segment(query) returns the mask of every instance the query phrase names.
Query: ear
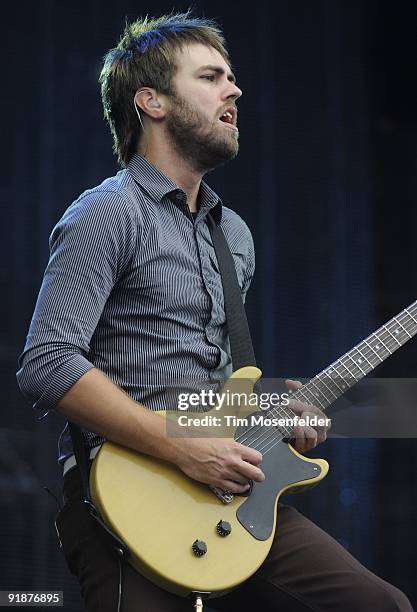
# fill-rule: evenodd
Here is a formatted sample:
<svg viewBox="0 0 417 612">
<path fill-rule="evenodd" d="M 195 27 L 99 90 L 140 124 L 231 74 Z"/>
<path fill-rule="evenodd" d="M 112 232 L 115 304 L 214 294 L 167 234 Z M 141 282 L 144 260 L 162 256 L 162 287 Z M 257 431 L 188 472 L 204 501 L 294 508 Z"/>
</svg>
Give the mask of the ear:
<svg viewBox="0 0 417 612">
<path fill-rule="evenodd" d="M 138 90 L 135 95 L 134 100 L 136 105 L 147 115 L 155 119 L 160 119 L 165 116 L 165 112 L 161 98 L 157 96 L 156 90 L 152 88 L 145 87 Z"/>
</svg>

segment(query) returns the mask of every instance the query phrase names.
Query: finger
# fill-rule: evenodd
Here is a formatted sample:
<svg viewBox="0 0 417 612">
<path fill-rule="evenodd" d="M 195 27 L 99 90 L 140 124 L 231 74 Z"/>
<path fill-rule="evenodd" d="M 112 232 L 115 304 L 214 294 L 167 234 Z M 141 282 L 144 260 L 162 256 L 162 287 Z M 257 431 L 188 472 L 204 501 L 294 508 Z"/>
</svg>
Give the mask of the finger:
<svg viewBox="0 0 417 612">
<path fill-rule="evenodd" d="M 304 436 L 308 441 L 307 446 L 309 446 L 309 449 L 312 448 L 310 440 L 314 440 L 314 445 L 315 447 L 318 443 L 319 434 L 321 437 L 325 433 L 322 427 L 314 427 L 307 424 L 302 426 L 304 432 Z M 308 419 L 315 418 L 316 414 L 312 412 L 303 412 L 300 419 L 304 419 L 308 424 Z"/>
<path fill-rule="evenodd" d="M 262 461 L 262 454 L 257 450 L 239 443 L 238 444 L 238 448 L 241 458 L 245 461 L 255 466 L 259 466 Z"/>
<path fill-rule="evenodd" d="M 299 400 L 289 399 L 288 406 L 289 408 L 298 414 L 303 413 L 311 413 L 311 416 L 316 416 L 321 419 L 326 419 L 326 416 L 322 410 L 316 406 L 312 405 L 313 404 L 308 404 Z"/>
<path fill-rule="evenodd" d="M 306 449 L 305 447 L 306 441 L 305 443 L 305 438 L 303 438 L 297 437 L 299 438 L 294 439 L 290 442 L 291 446 L 296 449 L 299 453 L 304 453 Z"/>
<path fill-rule="evenodd" d="M 305 434 L 304 448 L 304 452 L 310 450 L 316 446 L 318 442 L 318 436 L 317 431 L 313 428 L 308 426 L 304 428 Z"/>
<path fill-rule="evenodd" d="M 250 486 L 249 484 L 242 485 L 237 483 L 232 480 L 224 480 L 215 486 L 218 486 L 225 491 L 230 491 L 231 493 L 240 494 L 245 493 L 249 490 Z"/>
<path fill-rule="evenodd" d="M 314 412 L 317 408 L 318 411 L 319 409 L 312 405 L 296 399 L 290 398 L 288 402 L 288 407 L 292 410 L 297 413 L 305 412 L 306 411 L 310 411 Z"/>
<path fill-rule="evenodd" d="M 285 382 L 285 383 L 287 387 L 290 391 L 294 391 L 302 387 L 303 386 L 301 382 L 299 381 L 294 380 L 290 379 L 286 379 Z"/>
<path fill-rule="evenodd" d="M 305 442 L 304 429 L 301 427 L 297 426 L 293 428 L 294 439 L 291 441 L 291 445 L 299 452 L 302 453 L 304 452 Z"/>
<path fill-rule="evenodd" d="M 235 470 L 229 470 L 226 474 L 225 472 L 224 478 L 236 482 L 237 484 L 246 485 L 248 484 L 249 479 L 241 474 Z"/>
<path fill-rule="evenodd" d="M 300 401 L 299 400 L 289 399 L 288 404 L 288 408 L 297 414 L 300 414 L 307 409 L 307 405 Z"/>
<path fill-rule="evenodd" d="M 313 427 L 315 431 L 317 435 L 316 445 L 324 442 L 327 438 L 327 433 L 328 427 L 325 425 L 318 425 Z M 302 413 L 301 418 L 308 418 L 310 419 L 316 417 L 318 421 L 322 420 L 324 423 L 326 420 L 326 415 L 320 410 L 318 409 L 314 411 L 307 411 Z M 313 426 L 308 425 L 307 427 L 311 427 Z"/>
<path fill-rule="evenodd" d="M 318 445 L 326 441 L 327 437 L 327 433 L 326 430 L 317 430 L 317 445 Z"/>
<path fill-rule="evenodd" d="M 246 480 L 253 480 L 257 482 L 261 482 L 265 480 L 265 476 L 261 469 L 246 462 L 242 461 L 236 468 L 238 472 L 242 476 L 246 478 Z"/>
<path fill-rule="evenodd" d="M 307 426 L 302 427 L 298 426 L 294 428 L 294 432 L 295 438 L 293 444 L 297 451 L 301 452 L 305 452 L 314 448 L 317 444 L 318 436 L 316 431 L 314 428 Z"/>
<path fill-rule="evenodd" d="M 314 423 L 316 420 L 317 414 L 314 412 L 310 410 L 306 410 L 302 414 L 301 413 L 300 420 L 304 420 L 306 422 L 304 425 L 300 425 L 306 428 L 314 429 L 314 430 L 318 429 L 314 426 L 310 426 L 309 421 L 310 421 Z M 311 420 L 314 419 L 314 421 Z"/>
<path fill-rule="evenodd" d="M 294 426 L 293 431 L 293 438 L 296 440 L 301 439 L 299 440 L 304 440 L 305 437 L 304 432 L 304 428 L 300 426 Z"/>
<path fill-rule="evenodd" d="M 329 428 L 328 426 L 319 426 L 316 428 L 317 434 L 317 444 L 319 444 L 323 442 L 327 439 L 327 432 Z"/>
<path fill-rule="evenodd" d="M 261 482 L 265 480 L 265 476 L 261 469 L 255 465 L 245 460 L 241 457 L 234 457 L 229 459 L 225 465 L 226 475 L 231 471 L 236 472 L 247 480 L 253 480 L 257 482 Z M 252 450 L 246 447 L 242 447 L 243 449 Z"/>
</svg>

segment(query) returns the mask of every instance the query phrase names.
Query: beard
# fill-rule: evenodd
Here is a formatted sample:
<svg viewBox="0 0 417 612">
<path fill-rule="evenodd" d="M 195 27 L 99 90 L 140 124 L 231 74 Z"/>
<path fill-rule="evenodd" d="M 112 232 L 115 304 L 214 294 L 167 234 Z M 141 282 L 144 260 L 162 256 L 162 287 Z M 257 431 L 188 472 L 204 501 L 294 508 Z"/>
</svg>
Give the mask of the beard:
<svg viewBox="0 0 417 612">
<path fill-rule="evenodd" d="M 219 166 L 236 157 L 239 149 L 238 132 L 221 126 L 217 118 L 211 122 L 202 112 L 187 103 L 187 101 L 175 92 L 171 96 L 171 108 L 166 117 L 166 126 L 168 134 L 176 150 L 199 171 L 207 172 Z"/>
</svg>

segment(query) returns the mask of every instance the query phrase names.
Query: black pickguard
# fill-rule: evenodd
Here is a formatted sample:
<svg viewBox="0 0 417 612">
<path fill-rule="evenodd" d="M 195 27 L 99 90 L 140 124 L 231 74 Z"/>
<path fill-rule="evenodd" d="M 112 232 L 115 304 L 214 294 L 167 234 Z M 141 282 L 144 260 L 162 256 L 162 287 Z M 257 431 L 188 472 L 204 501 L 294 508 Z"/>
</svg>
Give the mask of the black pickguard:
<svg viewBox="0 0 417 612">
<path fill-rule="evenodd" d="M 261 468 L 267 478 L 261 483 L 253 483 L 252 490 L 246 501 L 240 506 L 236 514 L 240 523 L 258 540 L 265 540 L 271 535 L 274 522 L 275 503 L 278 492 L 286 486 L 293 483 L 314 478 L 320 475 L 321 471 L 320 465 L 302 460 L 291 451 L 286 442 L 279 441 L 273 449 L 264 454 Z"/>
</svg>

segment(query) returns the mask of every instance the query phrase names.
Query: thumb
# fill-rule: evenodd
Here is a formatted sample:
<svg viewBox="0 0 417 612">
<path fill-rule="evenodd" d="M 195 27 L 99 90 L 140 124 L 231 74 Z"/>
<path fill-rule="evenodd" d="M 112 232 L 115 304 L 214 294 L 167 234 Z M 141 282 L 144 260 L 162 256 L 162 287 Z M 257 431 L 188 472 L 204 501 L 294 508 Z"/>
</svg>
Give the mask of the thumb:
<svg viewBox="0 0 417 612">
<path fill-rule="evenodd" d="M 286 379 L 285 382 L 286 385 L 289 390 L 294 391 L 302 387 L 303 386 L 301 382 L 290 379 Z"/>
</svg>

